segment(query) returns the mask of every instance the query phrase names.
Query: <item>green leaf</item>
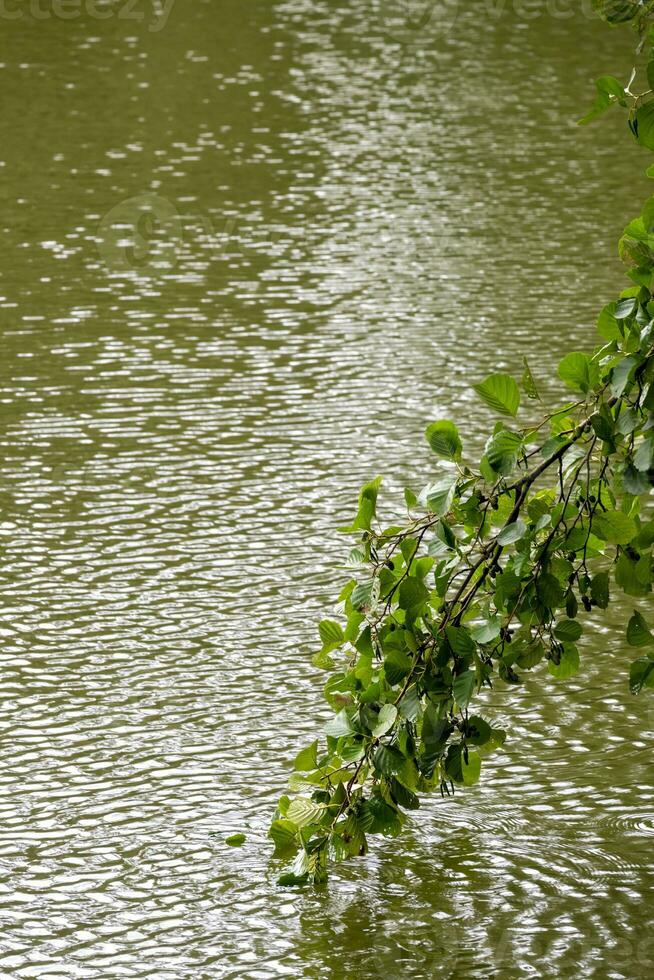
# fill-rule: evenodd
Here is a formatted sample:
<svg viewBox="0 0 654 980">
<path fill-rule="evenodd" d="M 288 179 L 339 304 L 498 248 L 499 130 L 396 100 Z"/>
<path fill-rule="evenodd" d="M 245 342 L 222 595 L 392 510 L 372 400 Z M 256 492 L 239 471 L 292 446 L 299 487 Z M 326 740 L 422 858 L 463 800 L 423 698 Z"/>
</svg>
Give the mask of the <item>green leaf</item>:
<svg viewBox="0 0 654 980">
<path fill-rule="evenodd" d="M 472 670 L 468 670 L 456 677 L 453 682 L 452 687 L 452 691 L 457 704 L 462 710 L 466 710 L 476 685 L 476 672 Z"/>
<path fill-rule="evenodd" d="M 437 516 L 443 516 L 448 513 L 452 505 L 454 499 L 457 479 L 456 475 L 453 474 L 427 487 L 420 496 L 425 500 L 430 511 Z"/>
<path fill-rule="evenodd" d="M 484 719 L 477 715 L 473 715 L 468 720 L 466 728 L 466 741 L 472 744 L 479 745 L 483 745 L 490 741 L 492 737 L 492 731 L 491 727 Z"/>
<path fill-rule="evenodd" d="M 594 413 L 591 417 L 590 421 L 594 432 L 598 437 L 604 441 L 612 442 L 615 436 L 614 423 L 609 411 L 602 405 L 602 410 Z"/>
<path fill-rule="evenodd" d="M 565 384 L 573 389 L 586 393 L 596 386 L 599 380 L 599 370 L 597 365 L 585 354 L 581 352 L 572 352 L 562 359 L 558 367 L 558 375 Z"/>
<path fill-rule="evenodd" d="M 359 494 L 358 509 L 357 514 L 352 525 L 341 530 L 349 531 L 362 530 L 370 530 L 372 521 L 376 515 L 376 506 L 379 488 L 382 482 L 382 477 L 378 477 L 363 486 Z"/>
<path fill-rule="evenodd" d="M 649 490 L 650 486 L 649 479 L 647 473 L 638 470 L 630 464 L 626 464 L 622 476 L 622 485 L 625 492 L 636 496 L 640 496 Z"/>
<path fill-rule="evenodd" d="M 618 301 L 615 305 L 614 316 L 616 320 L 622 320 L 630 318 L 633 314 L 637 306 L 637 300 L 633 297 L 627 297 Z"/>
<path fill-rule="evenodd" d="M 555 609 L 560 607 L 564 604 L 565 594 L 563 587 L 557 578 L 553 575 L 549 573 L 544 573 L 538 578 L 537 587 L 538 596 L 541 602 L 549 609 Z"/>
<path fill-rule="evenodd" d="M 325 811 L 324 807 L 304 797 L 299 797 L 291 801 L 287 814 L 287 820 L 299 828 L 305 827 L 311 824 L 317 823 L 323 818 Z"/>
<path fill-rule="evenodd" d="M 398 713 L 396 706 L 390 703 L 386 703 L 382 707 L 379 714 L 377 723 L 372 731 L 372 735 L 377 738 L 381 737 L 389 731 L 395 723 Z"/>
<path fill-rule="evenodd" d="M 340 750 L 340 754 L 343 762 L 348 763 L 358 761 L 363 757 L 365 749 L 363 743 L 359 743 L 342 747 Z"/>
<path fill-rule="evenodd" d="M 405 761 L 404 756 L 396 749 L 390 746 L 384 745 L 380 745 L 376 752 L 373 760 L 375 768 L 384 775 L 389 776 L 401 769 Z"/>
<path fill-rule="evenodd" d="M 538 389 L 526 356 L 523 356 L 523 361 L 524 369 L 522 377 L 522 386 L 529 399 L 536 400 L 542 400 L 538 391 Z"/>
<path fill-rule="evenodd" d="M 345 641 L 344 634 L 342 628 L 338 623 L 328 620 L 322 620 L 319 625 L 319 633 L 323 646 L 321 653 L 328 653 L 342 645 Z"/>
<path fill-rule="evenodd" d="M 580 664 L 579 654 L 577 648 L 572 644 L 564 644 L 560 662 L 557 666 L 551 659 L 548 663 L 548 669 L 550 674 L 557 679 L 566 679 L 573 676 L 578 672 Z"/>
<path fill-rule="evenodd" d="M 335 665 L 335 661 L 328 655 L 320 651 L 312 656 L 312 664 L 319 669 L 330 671 L 334 669 Z"/>
<path fill-rule="evenodd" d="M 613 105 L 618 104 L 626 105 L 626 94 L 618 79 L 612 76 L 603 76 L 595 81 L 595 85 L 597 93 L 595 101 L 591 109 L 583 118 L 578 121 L 578 125 L 586 125 L 602 114 Z"/>
<path fill-rule="evenodd" d="M 386 656 L 384 660 L 384 673 L 389 684 L 393 686 L 398 684 L 410 673 L 412 662 L 408 655 L 398 650 L 392 650 Z"/>
<path fill-rule="evenodd" d="M 430 594 L 429 590 L 422 581 L 414 577 L 409 577 L 404 580 L 400 586 L 398 593 L 399 607 L 407 612 L 411 620 L 414 620 L 420 613 L 424 605 Z"/>
<path fill-rule="evenodd" d="M 318 742 L 314 741 L 311 745 L 301 750 L 296 757 L 294 763 L 294 770 L 300 772 L 309 772 L 317 769 L 317 754 Z"/>
<path fill-rule="evenodd" d="M 650 102 L 637 109 L 635 119 L 636 137 L 639 144 L 651 150 L 654 150 L 654 102 Z"/>
<path fill-rule="evenodd" d="M 458 627 L 450 626 L 446 628 L 447 638 L 453 651 L 462 657 L 472 657 L 476 651 L 476 645 L 467 629 L 463 627 Z"/>
<path fill-rule="evenodd" d="M 599 315 L 597 322 L 597 329 L 601 337 L 607 341 L 622 339 L 622 331 L 616 320 L 615 314 L 616 310 L 616 303 L 610 303 L 604 307 Z"/>
<path fill-rule="evenodd" d="M 502 427 L 488 441 L 485 448 L 486 457 L 492 469 L 502 475 L 509 475 L 515 467 L 522 447 L 522 436 Z"/>
<path fill-rule="evenodd" d="M 404 497 L 406 505 L 408 510 L 412 510 L 418 503 L 418 499 L 413 491 L 409 488 L 405 488 L 404 493 Z"/>
<path fill-rule="evenodd" d="M 628 595 L 639 597 L 647 595 L 651 590 L 651 572 L 649 556 L 645 555 L 638 559 L 633 559 L 623 551 L 614 567 L 615 582 Z"/>
<path fill-rule="evenodd" d="M 366 582 L 357 584 L 350 597 L 352 605 L 355 609 L 362 609 L 374 606 L 375 579 Z"/>
<path fill-rule="evenodd" d="M 225 840 L 226 844 L 233 847 L 240 847 L 247 839 L 245 834 L 241 833 L 237 833 L 227 837 Z"/>
<path fill-rule="evenodd" d="M 654 643 L 654 638 L 644 618 L 638 611 L 635 610 L 627 626 L 627 641 L 631 646 L 638 647 L 648 646 Z"/>
<path fill-rule="evenodd" d="M 654 661 L 647 658 L 641 658 L 631 663 L 630 672 L 630 689 L 632 693 L 637 694 L 645 687 L 650 688 L 654 687 Z"/>
<path fill-rule="evenodd" d="M 555 637 L 560 641 L 573 642 L 579 639 L 583 632 L 582 627 L 576 620 L 563 620 L 555 626 L 554 633 Z"/>
<path fill-rule="evenodd" d="M 522 519 L 518 518 L 515 522 L 503 528 L 497 536 L 497 541 L 502 547 L 514 543 L 523 538 L 527 531 L 527 527 L 525 523 Z"/>
<path fill-rule="evenodd" d="M 274 856 L 278 858 L 283 858 L 288 857 L 297 851 L 299 845 L 297 837 L 297 826 L 285 817 L 274 821 L 270 828 L 268 836 L 273 840 L 275 847 Z"/>
<path fill-rule="evenodd" d="M 600 609 L 607 609 L 609 602 L 609 573 L 604 571 L 598 573 L 592 578 L 591 585 L 591 598 Z"/>
<path fill-rule="evenodd" d="M 531 669 L 541 662 L 545 654 L 545 649 L 543 643 L 537 639 L 528 643 L 523 647 L 514 641 L 512 645 L 512 650 L 517 647 L 516 651 L 517 655 L 516 663 L 520 667 L 527 670 Z"/>
<path fill-rule="evenodd" d="M 441 755 L 453 728 L 446 719 L 439 719 L 436 707 L 432 703 L 428 703 L 424 715 L 422 731 L 422 754 L 419 761 L 421 771 L 428 774 L 432 773 L 435 762 Z"/>
<path fill-rule="evenodd" d="M 473 386 L 478 395 L 492 410 L 504 415 L 516 417 L 520 404 L 520 393 L 516 381 L 509 375 L 500 373 L 490 375 L 482 382 Z"/>
<path fill-rule="evenodd" d="M 593 9 L 605 20 L 609 23 L 614 24 L 625 23 L 637 17 L 640 11 L 641 7 L 639 0 L 592 0 Z"/>
<path fill-rule="evenodd" d="M 421 696 L 416 684 L 412 684 L 406 692 L 399 703 L 399 712 L 401 716 L 412 722 L 416 722 L 420 713 L 421 703 Z"/>
<path fill-rule="evenodd" d="M 325 734 L 336 738 L 351 734 L 354 732 L 350 719 L 345 709 L 342 709 L 337 715 L 326 724 L 324 729 Z"/>
<path fill-rule="evenodd" d="M 426 431 L 426 438 L 432 450 L 438 455 L 450 459 L 457 459 L 461 456 L 462 445 L 457 428 L 452 421 L 442 420 L 429 425 Z"/>
<path fill-rule="evenodd" d="M 492 619 L 471 628 L 471 633 L 472 637 L 476 643 L 483 644 L 490 643 L 500 635 L 500 622 L 496 619 Z"/>
<path fill-rule="evenodd" d="M 639 471 L 647 471 L 652 467 L 652 463 L 654 456 L 654 440 L 650 435 L 640 442 L 634 456 L 634 466 Z"/>
<path fill-rule="evenodd" d="M 277 884 L 282 887 L 292 887 L 305 885 L 309 883 L 309 874 L 306 872 L 300 875 L 298 875 L 292 872 L 286 872 L 278 876 L 277 880 Z"/>
<path fill-rule="evenodd" d="M 635 521 L 627 515 L 619 511 L 605 511 L 607 512 L 596 513 L 592 523 L 592 531 L 599 539 L 617 545 L 623 545 L 628 543 L 635 537 L 637 530 Z"/>
<path fill-rule="evenodd" d="M 610 385 L 612 393 L 616 398 L 622 396 L 632 380 L 632 376 L 638 365 L 638 358 L 631 356 L 622 358 L 618 364 L 613 368 Z"/>
<path fill-rule="evenodd" d="M 462 753 L 461 767 L 463 782 L 466 785 L 473 785 L 477 783 L 480 777 L 482 761 L 478 753 L 474 751 L 470 751 Z"/>
</svg>

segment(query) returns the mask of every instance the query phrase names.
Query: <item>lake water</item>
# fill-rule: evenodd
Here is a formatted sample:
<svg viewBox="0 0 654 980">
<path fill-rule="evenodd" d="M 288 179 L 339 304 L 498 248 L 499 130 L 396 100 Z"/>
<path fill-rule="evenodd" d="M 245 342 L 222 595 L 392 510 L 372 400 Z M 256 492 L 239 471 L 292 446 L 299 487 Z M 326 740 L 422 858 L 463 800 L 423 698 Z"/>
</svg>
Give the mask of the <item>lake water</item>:
<svg viewBox="0 0 654 980">
<path fill-rule="evenodd" d="M 323 676 L 311 666 L 318 619 L 329 613 L 341 587 L 347 543 L 335 530 L 353 509 L 359 485 L 379 472 L 387 475 L 383 506 L 392 514 L 404 485 L 421 488 L 434 474 L 422 431 L 437 416 L 456 417 L 472 453 L 481 446 L 491 421 L 469 386 L 495 367 L 519 372 L 524 352 L 548 397 L 557 398 L 554 369 L 564 351 L 593 346 L 595 314 L 625 281 L 614 248 L 619 232 L 647 195 L 647 155 L 630 142 L 621 117 L 578 130 L 574 122 L 593 99 L 592 78 L 628 68 L 631 40 L 561 2 L 400 4 L 322 0 L 183 0 L 156 5 L 60 0 L 7 0 L 0 13 L 2 261 L 0 273 L 2 467 L 1 508 L 0 977 L 136 980 L 597 977 L 653 976 L 654 792 L 651 771 L 653 703 L 629 696 L 623 622 L 633 603 L 614 608 L 583 649 L 585 671 L 568 683 L 537 673 L 519 690 L 498 689 L 488 710 L 511 734 L 473 790 L 426 802 L 398 841 L 375 841 L 369 859 L 337 867 L 327 888 L 304 892 L 277 889 L 265 833 L 293 755 L 321 728 Z M 223 837 L 245 827 L 248 845 L 229 849 Z"/>
</svg>

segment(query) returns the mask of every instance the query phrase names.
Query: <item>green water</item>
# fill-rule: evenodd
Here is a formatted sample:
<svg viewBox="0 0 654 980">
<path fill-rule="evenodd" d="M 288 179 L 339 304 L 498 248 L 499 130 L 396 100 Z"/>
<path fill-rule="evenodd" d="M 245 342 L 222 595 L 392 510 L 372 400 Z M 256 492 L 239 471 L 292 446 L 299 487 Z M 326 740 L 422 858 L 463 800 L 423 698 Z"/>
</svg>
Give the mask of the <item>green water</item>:
<svg viewBox="0 0 654 980">
<path fill-rule="evenodd" d="M 512 734 L 478 788 L 424 805 L 400 840 L 376 843 L 368 860 L 338 867 L 326 889 L 304 893 L 277 890 L 265 835 L 272 804 L 284 787 L 290 758 L 321 726 L 321 678 L 310 664 L 317 618 L 329 611 L 341 584 L 345 544 L 335 532 L 366 478 L 385 472 L 389 511 L 405 483 L 420 488 L 432 476 L 421 430 L 437 415 L 456 417 L 472 448 L 480 446 L 489 420 L 469 386 L 494 367 L 519 370 L 525 352 L 547 393 L 560 351 L 592 346 L 595 313 L 623 282 L 614 241 L 648 192 L 642 152 L 630 146 L 616 117 L 591 132 L 573 125 L 592 97 L 591 78 L 627 65 L 630 39 L 558 4 L 399 5 L 377 2 L 176 0 L 172 8 L 81 4 L 54 8 L 8 0 L 0 13 L 2 261 L 0 275 L 2 471 L 1 506 L 0 977 L 45 980 L 203 980 L 207 978 L 322 978 L 651 977 L 654 798 L 650 765 L 654 709 L 627 694 L 628 661 L 618 609 L 583 650 L 587 670 L 569 683 L 536 674 L 520 690 L 498 691 L 488 709 Z M 235 852 L 221 841 L 245 825 L 249 845 Z"/>
</svg>

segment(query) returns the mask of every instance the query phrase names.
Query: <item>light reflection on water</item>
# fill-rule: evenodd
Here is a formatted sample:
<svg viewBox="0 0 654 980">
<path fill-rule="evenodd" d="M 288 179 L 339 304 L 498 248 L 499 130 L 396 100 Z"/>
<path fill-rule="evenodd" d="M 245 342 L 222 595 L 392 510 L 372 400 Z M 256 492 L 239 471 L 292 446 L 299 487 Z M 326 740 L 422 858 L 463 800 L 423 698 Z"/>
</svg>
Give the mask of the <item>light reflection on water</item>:
<svg viewBox="0 0 654 980">
<path fill-rule="evenodd" d="M 448 22 L 428 17 L 419 36 L 389 27 L 388 5 L 185 3 L 178 0 L 160 32 L 120 18 L 2 22 L 5 141 L 0 172 L 6 261 L 0 271 L 0 316 L 3 328 L 1 533 L 3 672 L 0 828 L 0 970 L 12 977 L 137 978 L 651 976 L 654 953 L 649 939 L 654 803 L 649 765 L 652 707 L 626 694 L 627 651 L 619 627 L 603 622 L 585 652 L 586 673 L 564 685 L 536 675 L 520 691 L 496 691 L 489 709 L 512 735 L 475 790 L 427 803 L 399 840 L 376 843 L 368 860 L 338 868 L 327 888 L 302 895 L 276 890 L 264 837 L 272 803 L 284 786 L 288 759 L 319 726 L 321 679 L 310 665 L 315 625 L 339 591 L 344 543 L 334 532 L 369 476 L 386 473 L 388 507 L 405 484 L 422 485 L 432 476 L 421 430 L 437 413 L 458 418 L 474 455 L 489 421 L 469 393 L 470 382 L 497 365 L 517 370 L 526 351 L 547 396 L 558 350 L 591 346 L 593 316 L 622 280 L 613 252 L 617 233 L 647 192 L 641 155 L 618 141 L 619 123 L 608 119 L 600 136 L 572 125 L 592 94 L 590 78 L 626 62 L 628 40 L 582 17 L 526 19 L 506 4 L 482 30 L 474 14 L 452 3 Z M 136 252 L 125 255 L 121 237 L 102 245 L 117 223 L 127 235 L 145 199 Z M 251 842 L 234 852 L 221 839 L 246 824 Z"/>
</svg>

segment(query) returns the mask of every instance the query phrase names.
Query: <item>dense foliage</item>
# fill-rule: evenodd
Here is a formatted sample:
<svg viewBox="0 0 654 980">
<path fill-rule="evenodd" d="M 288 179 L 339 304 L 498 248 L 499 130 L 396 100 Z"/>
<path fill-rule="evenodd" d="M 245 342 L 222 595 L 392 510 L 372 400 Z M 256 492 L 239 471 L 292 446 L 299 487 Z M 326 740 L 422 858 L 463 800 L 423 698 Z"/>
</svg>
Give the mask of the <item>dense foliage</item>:
<svg viewBox="0 0 654 980">
<path fill-rule="evenodd" d="M 654 196 L 626 229 L 618 247 L 632 284 L 600 312 L 597 327 L 603 343 L 591 353 L 571 352 L 559 364 L 558 375 L 571 392 L 570 400 L 529 429 L 518 424 L 521 393 L 535 406 L 540 398 L 527 362 L 519 385 L 509 374 L 492 374 L 474 388 L 497 419 L 479 463 L 467 458 L 457 426 L 451 420 L 436 421 L 425 430 L 428 443 L 439 462 L 440 477 L 418 495 L 406 490 L 407 520 L 385 527 L 377 521 L 378 478 L 362 488 L 354 522 L 345 530 L 358 538 L 348 558 L 352 575 L 339 596 L 342 621 L 323 620 L 318 627 L 322 646 L 313 663 L 331 672 L 324 694 L 335 713 L 321 738 L 299 753 L 291 781 L 292 798 L 282 797 L 270 831 L 277 856 L 292 862 L 279 879 L 281 885 L 324 881 L 328 862 L 366 853 L 369 834 L 398 835 L 409 811 L 419 808 L 419 794 L 434 791 L 449 795 L 456 784 L 471 785 L 479 779 L 484 756 L 501 746 L 506 735 L 473 709 L 475 694 L 497 681 L 519 685 L 522 673 L 543 664 L 554 678 L 568 678 L 580 668 L 578 646 L 585 612 L 606 608 L 615 588 L 638 600 L 652 592 L 654 523 L 641 513 L 641 501 L 654 484 Z M 641 145 L 654 151 L 654 29 L 649 25 L 654 3 L 596 0 L 597 12 L 612 24 L 629 23 L 639 34 L 639 53 L 650 51 L 647 90 L 637 95 L 632 88 L 641 71 L 634 71 L 626 88 L 612 75 L 597 80 L 597 100 L 583 124 L 615 105 L 627 109 L 630 132 Z M 630 669 L 631 692 L 654 686 L 654 637 L 642 614 L 635 610 L 626 627 L 626 642 L 639 653 Z"/>
</svg>

